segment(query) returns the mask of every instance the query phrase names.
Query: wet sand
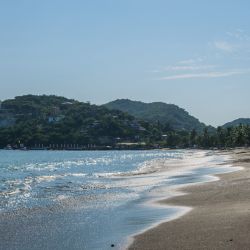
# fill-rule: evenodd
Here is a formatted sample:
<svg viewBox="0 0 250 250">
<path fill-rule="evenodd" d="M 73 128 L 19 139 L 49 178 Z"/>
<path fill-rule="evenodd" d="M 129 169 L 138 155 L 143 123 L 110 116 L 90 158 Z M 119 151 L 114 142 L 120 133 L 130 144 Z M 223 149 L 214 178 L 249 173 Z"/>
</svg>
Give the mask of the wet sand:
<svg viewBox="0 0 250 250">
<path fill-rule="evenodd" d="M 135 237 L 133 244 L 129 248 L 129 250 L 159 250 L 180 249 L 184 250 L 203 249 L 234 249 L 245 250 L 250 249 L 250 150 L 246 149 L 240 149 L 221 153 L 225 154 L 229 154 L 233 156 L 232 162 L 233 166 L 243 166 L 243 170 L 231 173 L 219 175 L 220 180 L 215 182 L 202 184 L 197 186 L 193 186 L 179 190 L 186 193 L 186 195 L 175 197 L 161 202 L 169 205 L 188 206 L 193 208 L 189 213 L 179 218 L 162 224 Z"/>
</svg>

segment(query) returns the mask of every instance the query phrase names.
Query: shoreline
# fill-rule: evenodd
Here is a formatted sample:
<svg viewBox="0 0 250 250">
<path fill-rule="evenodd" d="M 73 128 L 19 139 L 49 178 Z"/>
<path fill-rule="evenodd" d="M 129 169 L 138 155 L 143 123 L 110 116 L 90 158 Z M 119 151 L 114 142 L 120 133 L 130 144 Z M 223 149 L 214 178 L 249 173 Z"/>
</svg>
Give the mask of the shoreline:
<svg viewBox="0 0 250 250">
<path fill-rule="evenodd" d="M 231 160 L 227 161 L 221 165 L 231 164 L 232 169 L 239 166 L 244 168 L 242 170 L 225 173 L 213 174 L 214 177 L 219 179 L 211 182 L 196 183 L 195 185 L 190 185 L 181 187 L 176 190 L 180 195 L 157 201 L 160 205 L 173 206 L 183 208 L 191 208 L 188 212 L 176 218 L 161 222 L 156 226 L 134 236 L 126 249 L 133 250 L 176 249 L 248 249 L 247 246 L 250 247 L 250 220 L 246 223 L 244 223 L 250 215 L 250 198 L 246 190 L 250 183 L 245 182 L 243 177 L 250 176 L 250 150 L 246 149 L 237 149 L 230 151 L 221 151 L 216 153 L 231 156 Z M 235 236 L 232 232 L 237 232 L 245 235 L 237 240 Z M 233 231 L 235 225 L 246 226 L 244 231 L 241 226 Z M 242 213 L 244 218 L 242 222 Z M 234 189 L 237 185 L 237 190 Z"/>
<path fill-rule="evenodd" d="M 143 229 L 135 234 L 129 236 L 128 240 L 127 248 L 129 248 L 133 243 L 135 239 L 138 235 L 142 235 L 147 232 L 165 223 L 177 220 L 184 216 L 190 212 L 195 208 L 191 206 L 173 204 L 169 202 L 173 199 L 184 196 L 190 194 L 185 190 L 192 187 L 197 187 L 215 182 L 220 180 L 220 176 L 232 173 L 243 170 L 243 167 L 238 167 L 228 164 L 227 159 L 222 163 L 218 163 L 214 166 L 215 170 L 216 168 L 224 165 L 226 167 L 222 173 L 215 174 L 217 173 L 212 173 L 202 176 L 207 179 L 199 182 L 194 182 L 178 185 L 177 187 L 173 187 L 168 190 L 171 194 L 168 198 L 155 198 L 144 204 L 153 207 L 171 208 L 177 210 L 174 214 L 167 218 L 161 220 L 151 225 L 147 228 Z M 195 168 L 189 170 L 195 170 L 200 168 Z M 207 158 L 207 155 L 203 156 Z M 184 170 L 184 174 L 185 172 L 187 170 Z"/>
<path fill-rule="evenodd" d="M 181 205 L 168 202 L 182 197 L 187 193 L 186 188 L 193 188 L 209 184 L 217 180 L 216 173 L 227 173 L 233 171 L 232 166 L 229 161 L 232 158 L 225 152 L 216 155 L 216 152 L 210 151 L 203 152 L 201 151 L 195 152 L 191 151 L 185 153 L 186 157 L 182 158 L 169 158 L 169 161 L 159 159 L 146 166 L 151 168 L 155 167 L 157 171 L 152 173 L 151 178 L 157 180 L 150 189 L 146 190 L 141 198 L 131 202 L 126 208 L 124 216 L 122 217 L 120 210 L 119 218 L 127 218 L 124 220 L 120 220 L 121 224 L 126 226 L 123 232 L 119 226 L 117 229 L 118 235 L 114 229 L 117 224 L 111 226 L 112 230 L 106 236 L 104 241 L 93 241 L 97 245 L 101 243 L 104 249 L 109 249 L 112 243 L 116 249 L 124 249 L 136 243 L 132 240 L 132 236 L 138 237 L 158 228 L 164 224 L 184 218 L 193 211 L 193 206 Z M 60 242 L 55 249 L 69 249 L 64 247 L 65 242 L 59 238 L 67 231 L 72 233 L 75 229 L 74 225 L 78 225 L 77 233 L 70 236 L 72 239 L 79 236 L 79 239 L 75 240 L 75 249 L 79 249 L 88 244 L 80 235 L 84 235 L 84 226 L 86 215 L 81 208 L 83 200 L 80 196 L 76 199 L 67 197 L 62 199 L 57 200 L 59 206 L 44 206 L 23 210 L 15 210 L 9 214 L 3 214 L 0 217 L 2 224 L 6 226 L 1 228 L 2 240 L 3 245 L 11 247 L 20 242 L 28 249 L 32 240 L 36 246 L 38 241 L 41 246 L 45 246 L 48 244 L 40 241 L 41 235 L 45 238 L 52 244 L 60 239 Z M 64 229 L 55 231 L 53 229 L 55 225 L 60 225 L 64 223 Z M 137 186 L 139 181 L 145 181 L 143 175 L 139 179 L 135 178 Z M 36 233 L 30 238 L 32 228 L 36 227 Z M 161 249 L 158 247 L 148 248 L 144 246 L 137 249 Z M 67 216 L 58 217 L 59 214 L 67 214 Z M 21 231 L 24 224 L 27 229 Z M 131 174 L 124 178 L 131 178 Z M 13 237 L 11 241 L 7 238 Z M 29 232 L 28 237 L 24 236 Z M 126 223 L 129 218 L 130 223 Z M 131 226 L 130 230 L 126 227 Z M 44 231 L 43 232 L 43 228 L 48 228 Z M 158 187 L 157 183 L 161 183 Z"/>
<path fill-rule="evenodd" d="M 163 150 L 173 151 L 178 150 L 193 150 L 208 151 L 212 151 L 216 152 L 219 151 L 223 152 L 227 152 L 230 150 L 247 150 L 247 148 L 243 147 L 235 148 L 231 148 L 227 149 L 227 148 L 222 149 L 216 148 L 198 148 L 200 147 L 195 148 L 189 147 L 185 148 L 179 147 L 175 148 L 161 147 L 156 147 L 152 146 L 148 145 L 150 146 L 136 147 L 123 147 L 103 146 L 90 147 L 74 148 L 51 148 L 47 147 L 41 148 L 28 147 L 20 148 L 0 148 L 1 151 L 138 151 Z"/>
<path fill-rule="evenodd" d="M 137 165 L 136 169 L 132 168 L 127 176 L 121 175 L 124 182 L 134 177 L 133 182 L 129 184 L 132 188 L 136 188 L 134 192 L 138 194 L 142 194 L 138 200 L 138 196 L 130 202 L 117 209 L 118 213 L 112 208 L 113 213 L 112 217 L 114 221 L 118 218 L 117 223 L 111 224 L 105 219 L 110 217 L 106 215 L 109 211 L 108 205 L 106 210 L 100 208 L 103 216 L 98 217 L 98 224 L 101 221 L 107 222 L 101 224 L 111 229 L 106 229 L 98 238 L 94 238 L 102 228 L 98 226 L 97 230 L 86 230 L 92 225 L 85 220 L 88 215 L 81 207 L 85 203 L 84 196 L 79 196 L 75 199 L 66 196 L 62 199 L 56 199 L 57 206 L 46 204 L 39 206 L 37 204 L 33 207 L 32 202 L 30 208 L 24 210 L 21 205 L 19 210 L 14 210 L 8 214 L 0 214 L 1 223 L 6 226 L 1 228 L 1 242 L 4 249 L 15 249 L 14 245 L 20 244 L 20 249 L 33 249 L 37 247 L 36 249 L 43 249 L 47 247 L 47 244 L 52 245 L 57 244 L 54 249 L 69 249 L 69 245 L 65 248 L 68 236 L 72 239 L 71 249 L 92 249 L 88 246 L 103 246 L 95 249 L 109 249 L 112 243 L 117 247 L 124 246 L 125 242 L 123 241 L 127 236 L 140 231 L 141 229 L 148 228 L 152 224 L 156 225 L 162 219 L 166 218 L 165 211 L 171 215 L 173 208 L 168 209 L 159 205 L 159 210 L 154 206 L 144 206 L 145 201 L 151 200 L 151 196 L 155 197 L 148 178 L 150 177 L 154 188 L 169 176 L 183 175 L 183 169 L 181 172 L 180 168 L 190 170 L 200 165 L 200 161 L 204 163 L 204 152 L 196 152 L 198 161 L 193 159 L 194 152 L 184 152 L 185 158 L 181 157 L 182 153 L 174 152 L 174 154 L 166 152 L 168 160 L 166 165 L 165 156 L 157 153 L 151 160 L 151 153 L 147 164 Z M 143 176 L 143 173 L 147 173 L 153 167 L 157 167 L 151 174 Z M 162 199 L 166 197 L 165 193 L 158 193 Z M 65 225 L 63 227 L 59 226 L 57 231 L 54 230 L 56 225 Z M 60 173 L 54 173 L 55 169 L 52 167 L 54 175 L 59 176 Z M 144 190 L 145 183 L 149 187 Z M 48 176 L 46 171 L 42 176 Z M 66 237 L 60 237 L 68 232 Z M 150 219 L 145 225 L 145 222 L 149 217 Z M 159 171 L 163 168 L 168 171 Z M 46 160 L 49 159 L 46 152 Z M 162 156 L 164 159 L 157 159 Z M 92 233 L 88 237 L 88 232 Z M 39 245 L 44 247 L 38 248 Z M 146 159 L 144 155 L 142 159 Z M 140 159 L 136 161 L 142 162 Z M 123 229 L 120 228 L 123 224 Z M 47 239 L 46 241 L 40 239 Z M 75 232 L 76 234 L 70 233 Z"/>
</svg>

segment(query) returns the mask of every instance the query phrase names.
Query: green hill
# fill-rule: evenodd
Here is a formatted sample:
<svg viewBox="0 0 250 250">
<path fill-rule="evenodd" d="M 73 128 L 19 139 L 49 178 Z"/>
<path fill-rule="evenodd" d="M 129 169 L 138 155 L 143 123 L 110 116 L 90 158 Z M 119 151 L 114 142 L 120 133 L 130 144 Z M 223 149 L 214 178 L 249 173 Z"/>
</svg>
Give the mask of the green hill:
<svg viewBox="0 0 250 250">
<path fill-rule="evenodd" d="M 178 106 L 158 102 L 149 104 L 127 100 L 118 100 L 102 106 L 92 105 L 88 103 L 81 102 L 63 97 L 42 95 L 26 95 L 16 97 L 13 99 L 3 101 L 0 106 L 0 148 L 13 148 L 17 149 L 26 147 L 31 148 L 68 149 L 89 149 L 126 148 L 133 149 L 166 147 L 175 148 L 199 147 L 202 148 L 213 148 L 236 147 L 250 145 L 250 119 L 239 119 L 225 125 L 225 128 L 220 127 L 216 130 L 211 127 L 207 127 Z"/>
<path fill-rule="evenodd" d="M 148 123 L 138 121 L 132 116 L 117 110 L 109 110 L 102 106 L 93 105 L 62 97 L 41 95 L 42 96 L 28 95 L 16 97 L 13 99 L 3 101 L 0 110 L 0 147 L 4 147 L 8 144 L 14 145 L 19 144 L 24 144 L 30 147 L 41 144 L 46 145 L 55 144 L 60 145 L 65 144 L 94 145 L 113 145 L 117 139 L 130 142 L 142 140 L 148 133 L 151 128 Z"/>
<path fill-rule="evenodd" d="M 222 126 L 223 128 L 236 127 L 240 125 L 250 125 L 250 118 L 240 118 L 235 120 L 231 122 L 229 122 L 227 123 Z"/>
<path fill-rule="evenodd" d="M 199 120 L 192 116 L 185 110 L 177 106 L 172 104 L 168 104 L 161 102 L 145 103 L 137 101 L 133 101 L 126 99 L 120 99 L 113 101 L 106 104 L 104 106 L 111 110 L 119 110 L 127 113 L 134 116 L 139 119 L 146 120 L 146 121 L 155 123 L 159 122 L 163 124 L 168 124 L 175 130 L 183 130 L 190 131 L 195 128 L 197 131 L 201 131 L 205 128 L 205 124 L 201 123 Z"/>
</svg>

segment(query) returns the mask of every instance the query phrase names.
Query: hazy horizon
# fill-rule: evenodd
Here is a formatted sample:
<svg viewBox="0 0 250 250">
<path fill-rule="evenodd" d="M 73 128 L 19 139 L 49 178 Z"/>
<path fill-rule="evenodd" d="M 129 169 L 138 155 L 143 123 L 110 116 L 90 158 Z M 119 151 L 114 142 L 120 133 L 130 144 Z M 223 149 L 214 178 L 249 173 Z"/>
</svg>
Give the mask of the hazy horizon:
<svg viewBox="0 0 250 250">
<path fill-rule="evenodd" d="M 126 98 L 146 102 L 158 101 L 175 104 L 184 109 L 204 123 L 217 126 L 239 118 L 250 118 L 250 94 L 250 18 L 249 14 L 250 2 L 242 1 L 210 1 L 205 3 L 197 0 L 180 1 L 135 1 L 129 0 L 125 2 L 111 0 L 103 1 L 71 1 L 61 0 L 36 2 L 29 0 L 22 1 L 10 1 L 1 3 L 0 16 L 1 39 L 0 44 L 0 101 L 19 95 L 30 94 L 54 94 L 96 104 L 103 104 L 116 99 Z"/>
</svg>

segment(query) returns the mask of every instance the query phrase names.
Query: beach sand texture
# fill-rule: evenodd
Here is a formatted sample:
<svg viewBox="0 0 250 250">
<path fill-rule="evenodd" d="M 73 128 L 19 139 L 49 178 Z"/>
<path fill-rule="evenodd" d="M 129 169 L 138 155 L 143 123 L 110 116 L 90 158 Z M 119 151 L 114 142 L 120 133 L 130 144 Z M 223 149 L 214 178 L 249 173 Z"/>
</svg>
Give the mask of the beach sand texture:
<svg viewBox="0 0 250 250">
<path fill-rule="evenodd" d="M 181 190 L 188 194 L 161 201 L 169 205 L 189 206 L 194 208 L 189 213 L 175 220 L 164 223 L 135 237 L 133 244 L 129 248 L 129 250 L 159 250 L 180 249 L 184 250 L 205 249 L 233 249 L 246 250 L 250 249 L 250 150 L 243 149 L 240 149 L 223 153 L 233 155 L 232 165 L 237 166 L 243 166 L 243 170 L 227 174 L 219 175 L 221 180 L 210 183 L 207 183 L 196 186 L 192 186 Z"/>
</svg>

